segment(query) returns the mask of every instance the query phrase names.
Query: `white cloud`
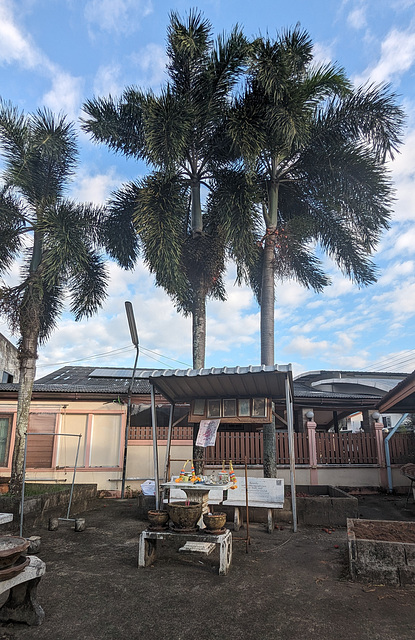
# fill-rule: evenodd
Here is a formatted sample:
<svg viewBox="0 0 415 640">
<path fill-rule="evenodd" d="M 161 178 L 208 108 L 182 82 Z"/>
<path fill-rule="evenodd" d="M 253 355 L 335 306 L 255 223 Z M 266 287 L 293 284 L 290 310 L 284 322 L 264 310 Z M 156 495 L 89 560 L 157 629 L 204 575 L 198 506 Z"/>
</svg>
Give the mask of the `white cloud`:
<svg viewBox="0 0 415 640">
<path fill-rule="evenodd" d="M 131 58 L 132 62 L 141 70 L 141 75 L 138 84 L 144 84 L 154 88 L 161 84 L 165 78 L 165 73 L 167 61 L 165 50 L 162 46 L 153 43 L 149 43 L 148 45 L 132 55 Z"/>
<path fill-rule="evenodd" d="M 331 45 L 324 44 L 320 43 L 314 43 L 313 48 L 313 56 L 315 64 L 327 64 L 332 62 L 333 58 L 333 50 Z"/>
<path fill-rule="evenodd" d="M 51 61 L 32 41 L 30 35 L 26 34 L 18 27 L 14 18 L 11 3 L 4 0 L 0 4 L 0 62 L 11 65 L 17 63 L 26 69 L 35 70 L 41 75 L 48 77 L 51 81 L 51 89 L 44 94 L 40 103 L 48 107 L 53 111 L 66 113 L 72 121 L 78 116 L 81 98 L 81 79 L 72 76 Z"/>
<path fill-rule="evenodd" d="M 103 204 L 107 199 L 113 190 L 117 189 L 121 183 L 121 178 L 116 173 L 115 169 L 112 167 L 104 174 L 92 174 L 83 167 L 78 173 L 76 180 L 71 191 L 71 197 L 80 202 L 91 202 L 95 204 Z"/>
<path fill-rule="evenodd" d="M 414 265 L 414 261 L 410 260 L 389 265 L 388 267 L 382 274 L 378 279 L 378 286 L 387 286 L 401 281 L 404 277 L 412 276 L 415 272 Z"/>
<path fill-rule="evenodd" d="M 153 4 L 151 0 L 89 0 L 85 6 L 85 17 L 88 22 L 98 26 L 101 30 L 120 34 L 131 33 L 139 28 L 141 20 L 149 15 L 153 12 Z"/>
<path fill-rule="evenodd" d="M 14 21 L 11 3 L 4 0 L 0 3 L 0 40 L 1 44 L 0 51 L 0 61 L 9 64 L 14 62 L 18 62 L 25 68 L 31 69 L 41 64 L 44 58 L 43 54 L 39 51 L 28 35 L 23 35 Z"/>
<path fill-rule="evenodd" d="M 347 17 L 347 24 L 354 29 L 359 30 L 363 28 L 367 25 L 366 14 L 366 8 L 362 6 L 357 7 L 350 12 Z"/>
<path fill-rule="evenodd" d="M 78 117 L 81 102 L 82 92 L 82 78 L 76 78 L 52 65 L 51 72 L 52 88 L 43 96 L 42 101 L 45 106 L 50 108 L 54 113 L 62 112 L 67 115 L 70 120 L 74 120 Z"/>
<path fill-rule="evenodd" d="M 415 57 L 415 32 L 410 29 L 403 31 L 396 29 L 392 29 L 382 43 L 380 59 L 376 65 L 367 68 L 361 75 L 355 79 L 355 84 L 364 84 L 369 80 L 375 83 L 389 82 L 394 77 L 398 77 L 410 69 L 414 63 Z"/>
<path fill-rule="evenodd" d="M 289 344 L 284 347 L 284 352 L 289 352 L 294 351 L 299 352 L 301 356 L 306 357 L 313 355 L 320 355 L 328 349 L 329 344 L 326 340 L 320 341 L 314 340 L 310 338 L 303 336 L 296 336 Z"/>
<path fill-rule="evenodd" d="M 124 88 L 119 79 L 121 70 L 120 65 L 114 63 L 109 65 L 99 67 L 94 80 L 93 90 L 95 95 L 100 96 L 117 96 L 121 94 Z"/>
<path fill-rule="evenodd" d="M 399 318 L 404 318 L 406 321 L 415 314 L 415 282 L 407 281 L 403 281 L 399 286 L 382 294 L 373 296 L 373 301 L 377 306 L 378 309 L 383 309 L 383 313 L 387 312 L 399 320 Z"/>
</svg>

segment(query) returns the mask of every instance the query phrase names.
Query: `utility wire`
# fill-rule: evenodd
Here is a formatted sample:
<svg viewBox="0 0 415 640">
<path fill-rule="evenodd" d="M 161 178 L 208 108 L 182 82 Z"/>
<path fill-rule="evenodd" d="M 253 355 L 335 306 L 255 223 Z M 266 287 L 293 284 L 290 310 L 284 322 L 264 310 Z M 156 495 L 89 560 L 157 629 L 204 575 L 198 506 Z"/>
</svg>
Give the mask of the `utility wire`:
<svg viewBox="0 0 415 640">
<path fill-rule="evenodd" d="M 370 370 L 374 371 L 378 369 L 389 367 L 396 366 L 410 362 L 413 360 L 415 361 L 415 350 L 406 350 L 397 355 L 390 358 L 385 358 L 375 362 L 368 366 L 359 370 Z M 405 354 L 408 354 L 405 358 Z"/>
<path fill-rule="evenodd" d="M 94 359 L 129 351 L 134 349 L 133 345 L 129 345 L 124 347 L 106 352 L 101 353 L 92 355 L 88 357 L 76 359 L 75 360 L 46 364 L 41 364 L 36 367 L 38 368 L 61 366 L 66 365 L 78 362 L 87 362 Z M 187 367 L 192 368 L 189 364 L 169 357 L 146 348 L 140 345 L 140 349 L 145 352 L 147 357 L 163 364 L 168 368 L 170 368 L 169 364 L 149 354 L 155 354 L 162 358 L 185 365 Z"/>
</svg>

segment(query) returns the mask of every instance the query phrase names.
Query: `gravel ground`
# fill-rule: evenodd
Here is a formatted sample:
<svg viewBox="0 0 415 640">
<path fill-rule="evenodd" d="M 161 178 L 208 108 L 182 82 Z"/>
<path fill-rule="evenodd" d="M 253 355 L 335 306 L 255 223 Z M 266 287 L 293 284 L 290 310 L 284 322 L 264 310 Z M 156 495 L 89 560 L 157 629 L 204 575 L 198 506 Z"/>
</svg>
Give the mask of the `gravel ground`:
<svg viewBox="0 0 415 640">
<path fill-rule="evenodd" d="M 231 639 L 334 640 L 414 640 L 415 620 L 415 588 L 400 588 L 354 583 L 349 580 L 345 529 L 303 528 L 294 534 L 288 525 L 269 535 L 261 523 L 250 526 L 251 542 L 247 553 L 243 529 L 235 535 L 233 561 L 228 577 L 218 576 L 218 558 L 215 552 L 206 558 L 198 554 L 184 555 L 163 544 L 154 566 L 143 569 L 137 567 L 138 535 L 147 524 L 137 518 L 136 500 L 104 500 L 96 501 L 93 508 L 85 514 L 86 528 L 84 532 L 75 532 L 71 523 L 61 522 L 57 531 L 42 529 L 23 533 L 42 536 L 40 556 L 46 563 L 47 572 L 38 585 L 38 600 L 47 615 L 41 628 L 13 623 L 0 625 L 0 640 L 94 640 L 133 639 L 154 640 L 200 640 Z M 405 505 L 405 499 L 382 496 L 360 496 L 359 501 L 360 516 L 366 518 L 415 520 L 415 504 Z"/>
</svg>

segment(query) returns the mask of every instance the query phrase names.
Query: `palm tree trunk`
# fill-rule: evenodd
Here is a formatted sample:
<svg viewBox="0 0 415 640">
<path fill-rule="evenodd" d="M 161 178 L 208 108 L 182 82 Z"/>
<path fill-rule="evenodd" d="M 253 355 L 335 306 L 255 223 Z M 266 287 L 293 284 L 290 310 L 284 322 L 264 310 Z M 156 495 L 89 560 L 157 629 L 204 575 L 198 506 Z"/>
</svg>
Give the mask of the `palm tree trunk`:
<svg viewBox="0 0 415 640">
<path fill-rule="evenodd" d="M 274 365 L 274 316 L 275 294 L 274 271 L 274 246 L 275 242 L 273 232 L 273 230 L 267 229 L 264 251 L 262 273 L 261 297 L 260 316 L 261 346 L 261 364 L 270 365 Z"/>
<path fill-rule="evenodd" d="M 38 328 L 36 325 L 22 337 L 21 344 L 19 349 L 20 365 L 20 374 L 17 409 L 17 420 L 11 473 L 10 492 L 15 495 L 19 495 L 22 489 L 25 440 L 28 425 L 33 385 L 36 373 L 36 367 L 38 336 Z"/>
<path fill-rule="evenodd" d="M 191 185 L 191 224 L 193 236 L 202 234 L 203 229 L 202 210 L 201 204 L 200 183 L 199 181 L 194 181 Z"/>
<path fill-rule="evenodd" d="M 274 365 L 274 305 L 275 299 L 274 286 L 274 235 L 266 235 L 262 276 L 261 301 L 261 364 L 270 365 Z M 264 477 L 277 477 L 276 453 L 275 418 L 271 422 L 263 425 L 263 469 Z"/>
<path fill-rule="evenodd" d="M 206 328 L 206 300 L 204 294 L 200 293 L 196 298 L 193 304 L 193 312 L 192 317 L 193 325 L 192 329 L 193 345 L 193 369 L 204 368 L 205 362 Z M 198 426 L 194 425 L 193 461 L 196 475 L 203 475 L 204 465 L 205 449 L 196 445 L 197 430 Z"/>
<path fill-rule="evenodd" d="M 192 323 L 193 356 L 193 368 L 196 369 L 203 368 L 205 363 L 206 333 L 206 300 L 204 294 L 197 294 L 193 304 Z"/>
</svg>

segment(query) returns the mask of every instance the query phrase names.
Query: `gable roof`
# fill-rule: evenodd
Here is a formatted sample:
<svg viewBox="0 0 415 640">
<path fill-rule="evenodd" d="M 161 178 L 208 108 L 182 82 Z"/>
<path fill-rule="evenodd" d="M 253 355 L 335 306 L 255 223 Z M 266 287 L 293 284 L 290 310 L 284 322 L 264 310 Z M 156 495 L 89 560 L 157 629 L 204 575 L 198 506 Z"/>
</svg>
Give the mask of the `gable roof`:
<svg viewBox="0 0 415 640">
<path fill-rule="evenodd" d="M 397 413 L 415 413 L 415 370 L 412 373 L 408 375 L 390 391 L 386 394 L 378 404 L 377 407 L 381 413 L 389 411 L 389 412 L 393 411 Z"/>
</svg>

